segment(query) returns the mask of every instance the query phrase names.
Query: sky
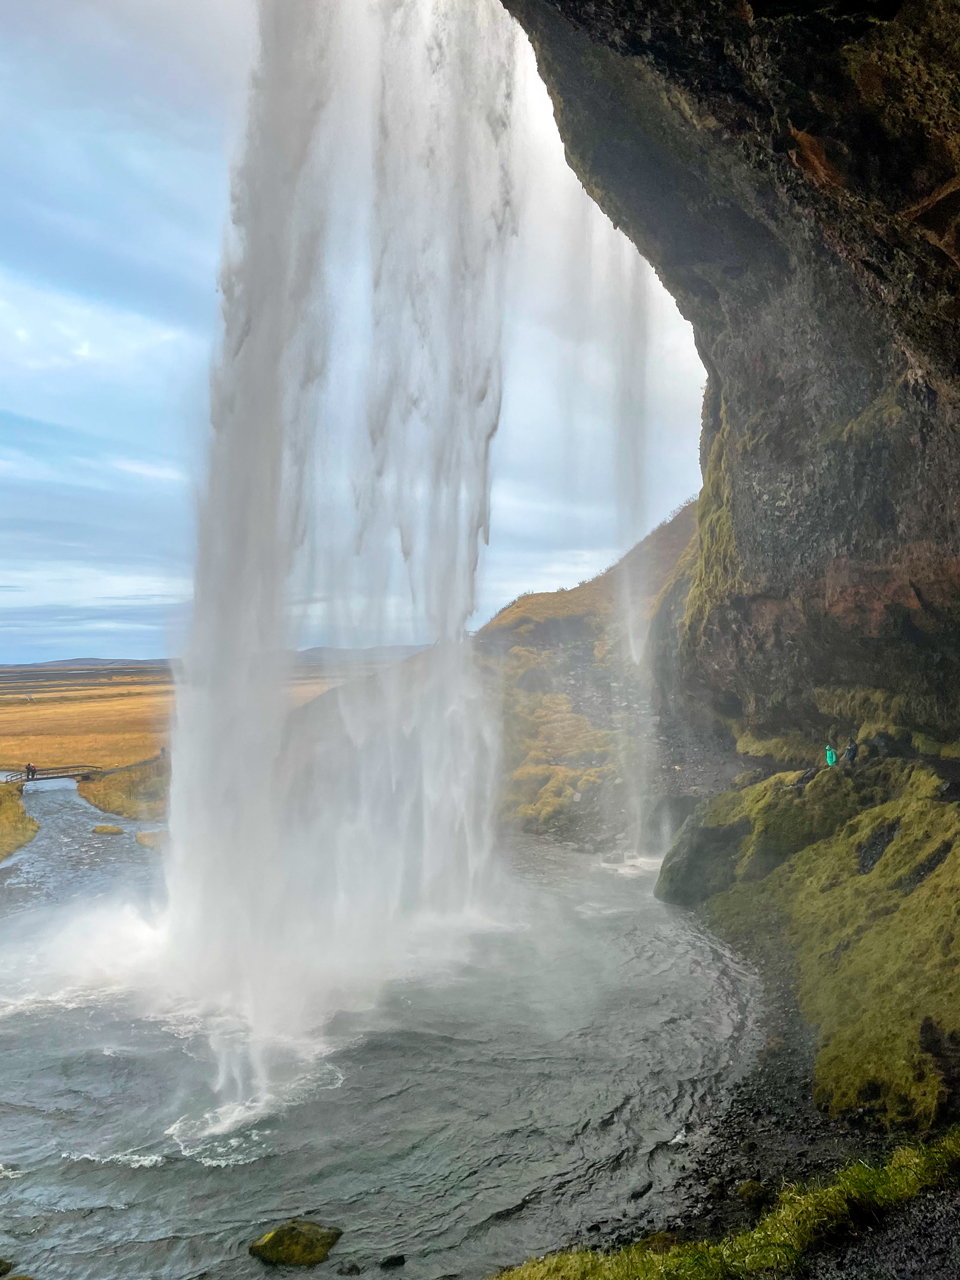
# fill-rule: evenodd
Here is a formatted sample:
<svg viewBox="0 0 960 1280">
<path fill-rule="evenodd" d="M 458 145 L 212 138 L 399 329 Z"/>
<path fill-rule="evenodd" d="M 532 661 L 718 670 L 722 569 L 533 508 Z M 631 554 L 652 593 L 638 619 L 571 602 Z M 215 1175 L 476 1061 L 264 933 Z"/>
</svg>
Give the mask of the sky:
<svg viewBox="0 0 960 1280">
<path fill-rule="evenodd" d="M 0 56 L 0 184 L 5 196 L 0 213 L 0 662 L 29 662 L 81 656 L 145 658 L 173 655 L 182 644 L 189 614 L 194 513 L 203 472 L 207 433 L 207 371 L 218 333 L 217 267 L 228 213 L 230 164 L 239 157 L 247 76 L 255 49 L 252 10 L 233 0 L 3 0 Z M 567 170 L 546 93 L 536 81 L 523 96 L 522 159 L 528 178 L 506 324 L 504 408 L 493 456 L 491 537 L 482 567 L 477 624 L 522 592 L 570 586 L 600 571 L 699 488 L 698 443 L 703 376 L 690 329 L 651 271 L 646 271 L 647 332 L 645 465 L 630 521 L 618 506 L 618 439 L 604 326 L 589 327 L 571 300 L 574 285 L 601 315 L 607 297 L 601 277 L 623 260 L 612 230 Z"/>
</svg>

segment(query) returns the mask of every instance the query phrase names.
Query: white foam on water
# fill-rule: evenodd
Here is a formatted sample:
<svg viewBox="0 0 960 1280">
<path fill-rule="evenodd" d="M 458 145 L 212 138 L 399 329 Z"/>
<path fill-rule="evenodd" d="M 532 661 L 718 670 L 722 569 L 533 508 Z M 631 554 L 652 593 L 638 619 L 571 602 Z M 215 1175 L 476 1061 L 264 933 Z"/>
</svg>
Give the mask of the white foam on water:
<svg viewBox="0 0 960 1280">
<path fill-rule="evenodd" d="M 161 1154 L 144 1154 L 134 1148 L 133 1150 L 106 1155 L 99 1155 L 91 1153 L 80 1153 L 66 1152 L 61 1154 L 61 1159 L 77 1162 L 89 1162 L 101 1165 L 121 1165 L 131 1168 L 156 1168 L 164 1163 L 165 1157 Z"/>
</svg>

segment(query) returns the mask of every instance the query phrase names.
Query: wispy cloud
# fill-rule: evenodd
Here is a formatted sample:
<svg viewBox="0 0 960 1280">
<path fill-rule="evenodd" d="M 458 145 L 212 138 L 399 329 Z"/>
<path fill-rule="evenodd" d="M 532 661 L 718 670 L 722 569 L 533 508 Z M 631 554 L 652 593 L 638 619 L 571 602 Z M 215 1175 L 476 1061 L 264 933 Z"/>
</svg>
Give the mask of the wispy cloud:
<svg viewBox="0 0 960 1280">
<path fill-rule="evenodd" d="M 170 466 L 153 464 L 126 459 L 113 459 L 111 464 L 116 470 L 149 479 L 186 483 L 188 478 L 185 472 L 178 468 Z"/>
</svg>

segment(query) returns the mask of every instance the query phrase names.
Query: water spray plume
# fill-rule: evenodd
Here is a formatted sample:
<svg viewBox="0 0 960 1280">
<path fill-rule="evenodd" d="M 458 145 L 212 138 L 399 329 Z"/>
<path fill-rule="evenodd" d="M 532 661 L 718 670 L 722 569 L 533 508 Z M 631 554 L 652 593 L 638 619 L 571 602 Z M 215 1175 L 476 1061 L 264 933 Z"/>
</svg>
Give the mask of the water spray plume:
<svg viewBox="0 0 960 1280">
<path fill-rule="evenodd" d="M 516 35 L 495 0 L 469 5 L 408 0 L 363 10 L 340 0 L 305 5 L 261 0 L 259 63 L 252 80 L 246 156 L 233 177 L 233 227 L 222 270 L 224 337 L 212 380 L 213 435 L 207 488 L 200 510 L 193 629 L 178 701 L 171 808 L 170 919 L 173 950 L 199 998 L 211 1008 L 231 1010 L 258 1036 L 303 1031 L 344 1000 L 358 1000 L 377 980 L 421 962 L 428 937 L 445 948 L 485 907 L 497 749 L 464 630 L 474 604 L 479 542 L 487 536 L 489 448 L 500 417 L 504 254 L 511 229 L 510 119 Z M 414 664 L 354 683 L 291 715 L 287 687 L 299 618 L 318 598 L 341 636 L 382 636 L 399 568 L 415 618 L 437 643 Z M 351 395 L 338 403 L 332 334 L 358 310 L 358 294 L 367 298 L 365 367 Z M 337 256 L 349 243 L 351 216 L 368 237 L 367 276 L 338 272 Z M 333 459 L 348 461 L 352 503 L 344 504 Z"/>
</svg>

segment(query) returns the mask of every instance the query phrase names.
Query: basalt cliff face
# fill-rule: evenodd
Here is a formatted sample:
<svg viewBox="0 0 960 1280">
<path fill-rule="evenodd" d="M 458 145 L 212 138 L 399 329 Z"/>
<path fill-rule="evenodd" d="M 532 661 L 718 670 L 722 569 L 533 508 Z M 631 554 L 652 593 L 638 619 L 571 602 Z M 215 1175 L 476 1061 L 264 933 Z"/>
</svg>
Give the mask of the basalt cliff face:
<svg viewBox="0 0 960 1280">
<path fill-rule="evenodd" d="M 810 2 L 806 0 L 651 0 L 504 0 L 531 37 L 572 165 L 593 197 L 638 246 L 691 321 L 709 378 L 703 414 L 698 542 L 661 598 L 651 639 L 659 683 L 692 711 L 724 719 L 756 739 L 802 728 L 810 734 L 870 720 L 921 733 L 928 748 L 960 738 L 960 11 L 948 0 Z"/>
</svg>

